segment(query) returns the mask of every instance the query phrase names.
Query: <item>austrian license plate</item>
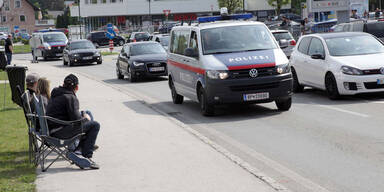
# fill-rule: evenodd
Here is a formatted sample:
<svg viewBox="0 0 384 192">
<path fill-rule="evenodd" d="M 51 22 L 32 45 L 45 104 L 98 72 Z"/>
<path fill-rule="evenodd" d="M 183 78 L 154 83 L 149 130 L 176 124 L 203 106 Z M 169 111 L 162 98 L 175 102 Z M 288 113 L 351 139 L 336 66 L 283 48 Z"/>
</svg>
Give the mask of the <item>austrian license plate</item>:
<svg viewBox="0 0 384 192">
<path fill-rule="evenodd" d="M 153 68 L 149 68 L 149 70 L 150 72 L 154 72 L 165 71 L 165 67 L 151 67 Z"/>
<path fill-rule="evenodd" d="M 92 59 L 92 56 L 88 57 L 83 57 L 83 60 L 88 60 Z"/>
<path fill-rule="evenodd" d="M 262 92 L 260 93 L 248 94 L 244 94 L 243 97 L 244 101 L 249 101 L 262 100 L 269 99 L 269 92 Z"/>
<path fill-rule="evenodd" d="M 57 56 L 63 56 L 63 54 L 59 53 L 57 54 L 55 55 Z"/>
</svg>

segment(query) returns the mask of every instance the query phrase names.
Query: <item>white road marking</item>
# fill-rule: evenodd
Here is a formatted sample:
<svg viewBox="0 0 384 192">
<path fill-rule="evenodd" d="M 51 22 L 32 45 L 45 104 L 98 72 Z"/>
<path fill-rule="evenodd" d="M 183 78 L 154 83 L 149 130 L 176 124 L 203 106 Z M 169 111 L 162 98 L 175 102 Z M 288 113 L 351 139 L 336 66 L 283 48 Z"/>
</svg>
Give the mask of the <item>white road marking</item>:
<svg viewBox="0 0 384 192">
<path fill-rule="evenodd" d="M 341 112 L 346 113 L 353 115 L 362 117 L 366 118 L 370 117 L 369 115 L 365 114 L 352 111 L 346 110 L 331 106 L 326 105 L 322 105 L 314 103 L 310 103 L 310 104 L 314 104 L 313 105 L 328 109 L 329 109 Z"/>
</svg>

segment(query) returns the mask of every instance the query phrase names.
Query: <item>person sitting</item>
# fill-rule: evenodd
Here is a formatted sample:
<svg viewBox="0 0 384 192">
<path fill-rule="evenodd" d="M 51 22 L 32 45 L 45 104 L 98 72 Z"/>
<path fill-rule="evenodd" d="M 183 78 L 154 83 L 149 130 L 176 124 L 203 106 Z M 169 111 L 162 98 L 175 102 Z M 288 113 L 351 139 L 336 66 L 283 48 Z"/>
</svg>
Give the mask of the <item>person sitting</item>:
<svg viewBox="0 0 384 192">
<path fill-rule="evenodd" d="M 43 104 L 44 104 L 44 108 L 46 109 L 48 105 L 48 101 L 50 98 L 51 97 L 50 92 L 50 82 L 45 78 L 40 78 L 37 83 L 37 87 L 36 94 L 41 96 Z"/>
<path fill-rule="evenodd" d="M 79 80 L 75 75 L 71 74 L 65 77 L 63 85 L 53 89 L 51 93 L 51 98 L 48 103 L 47 112 L 46 114 L 51 117 L 66 121 L 73 121 L 83 119 L 85 118 L 86 123 L 83 123 L 82 128 L 80 128 L 69 126 L 64 126 L 58 125 L 52 122 L 48 122 L 49 127 L 51 136 L 61 139 L 66 139 L 71 138 L 76 135 L 81 133 L 85 133 L 85 136 L 80 140 L 79 146 L 82 150 L 82 155 L 89 160 L 91 164 L 90 168 L 99 169 L 99 165 L 98 165 L 92 160 L 93 152 L 100 127 L 99 123 L 95 121 L 92 121 L 90 116 L 85 112 L 81 114 L 79 110 L 79 101 L 76 95 L 79 89 Z"/>
<path fill-rule="evenodd" d="M 40 77 L 39 76 L 37 73 L 31 73 L 26 76 L 26 82 L 27 88 L 25 88 L 29 91 L 30 95 L 33 95 L 33 93 L 36 93 L 38 81 Z"/>
</svg>

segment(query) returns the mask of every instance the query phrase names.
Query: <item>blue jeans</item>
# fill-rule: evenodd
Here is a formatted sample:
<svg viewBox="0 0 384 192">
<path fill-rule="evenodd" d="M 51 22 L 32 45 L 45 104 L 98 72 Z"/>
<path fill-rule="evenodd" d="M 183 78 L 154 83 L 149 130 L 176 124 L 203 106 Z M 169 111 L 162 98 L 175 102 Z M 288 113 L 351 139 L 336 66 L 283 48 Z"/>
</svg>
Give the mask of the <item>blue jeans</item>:
<svg viewBox="0 0 384 192">
<path fill-rule="evenodd" d="M 12 53 L 6 53 L 7 60 L 7 64 L 10 65 L 12 60 Z"/>
</svg>

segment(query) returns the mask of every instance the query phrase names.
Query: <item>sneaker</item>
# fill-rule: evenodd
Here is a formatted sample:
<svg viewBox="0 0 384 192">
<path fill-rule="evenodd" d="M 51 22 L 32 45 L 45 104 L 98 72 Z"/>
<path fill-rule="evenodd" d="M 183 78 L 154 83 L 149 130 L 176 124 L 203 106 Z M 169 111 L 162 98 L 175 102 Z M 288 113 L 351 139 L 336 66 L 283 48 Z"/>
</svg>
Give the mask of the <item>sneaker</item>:
<svg viewBox="0 0 384 192">
<path fill-rule="evenodd" d="M 77 155 L 82 155 L 82 153 L 81 148 L 79 149 L 77 149 L 74 153 Z"/>
<path fill-rule="evenodd" d="M 79 147 L 75 150 L 75 154 L 80 155 L 82 155 L 82 151 L 81 147 Z M 94 151 L 95 151 L 100 147 L 98 145 L 94 145 L 93 150 Z"/>
<path fill-rule="evenodd" d="M 96 151 L 99 147 L 99 146 L 95 144 L 93 148 L 93 151 Z"/>
<path fill-rule="evenodd" d="M 100 168 L 98 164 L 91 159 L 93 158 L 87 158 L 90 163 L 90 168 L 93 169 L 99 169 Z"/>
</svg>

